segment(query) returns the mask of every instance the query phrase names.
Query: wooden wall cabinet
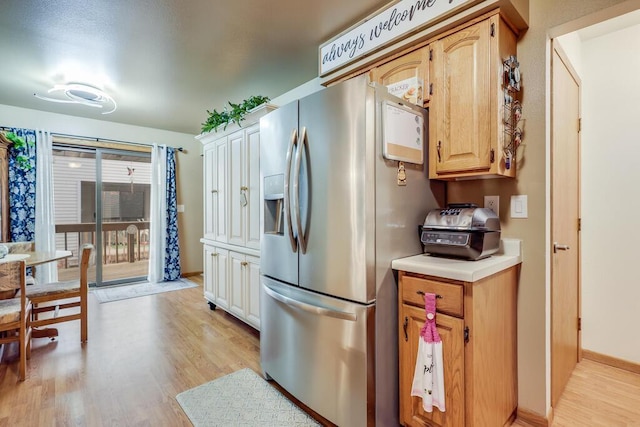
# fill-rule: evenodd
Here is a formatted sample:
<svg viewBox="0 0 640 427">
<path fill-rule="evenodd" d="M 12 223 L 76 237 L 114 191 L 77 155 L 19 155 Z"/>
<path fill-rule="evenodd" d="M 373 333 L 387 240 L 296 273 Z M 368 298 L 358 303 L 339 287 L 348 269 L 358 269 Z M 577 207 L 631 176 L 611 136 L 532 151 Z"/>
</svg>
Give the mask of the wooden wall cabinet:
<svg viewBox="0 0 640 427">
<path fill-rule="evenodd" d="M 483 20 L 464 27 L 430 44 L 431 57 L 429 74 L 433 90 L 429 102 L 429 178 L 449 180 L 464 177 L 484 177 L 497 176 L 515 177 L 515 159 L 507 169 L 504 147 L 509 138 L 505 133 L 503 118 L 504 96 L 502 87 L 503 61 L 516 53 L 516 35 L 498 13 Z"/>
<path fill-rule="evenodd" d="M 403 91 L 397 95 L 422 107 L 429 101 L 429 48 L 426 46 L 392 60 L 372 69 L 371 72 L 371 81 L 379 83 L 385 86 L 395 85 L 401 82 L 414 80 L 419 82 L 418 88 L 408 87 L 406 91 Z"/>
<path fill-rule="evenodd" d="M 462 282 L 399 271 L 399 380 L 400 422 L 406 426 L 502 426 L 514 419 L 517 406 L 517 372 L 516 309 L 517 267 L 512 267 L 475 282 Z M 420 330 L 425 321 L 424 292 L 440 295 L 436 302 L 436 325 L 443 343 L 443 352 L 446 411 L 442 412 L 435 408 L 431 413 L 423 411 L 421 398 L 410 396 L 416 360 Z"/>
<path fill-rule="evenodd" d="M 258 329 L 260 328 L 259 302 L 260 229 L 260 171 L 259 167 L 260 145 L 259 118 L 274 109 L 272 105 L 265 105 L 248 115 L 241 126 L 234 124 L 228 126 L 227 130 L 203 134 L 196 137 L 203 143 L 204 211 L 204 235 L 202 239 L 204 262 L 204 296 L 212 309 L 219 307 Z"/>
</svg>

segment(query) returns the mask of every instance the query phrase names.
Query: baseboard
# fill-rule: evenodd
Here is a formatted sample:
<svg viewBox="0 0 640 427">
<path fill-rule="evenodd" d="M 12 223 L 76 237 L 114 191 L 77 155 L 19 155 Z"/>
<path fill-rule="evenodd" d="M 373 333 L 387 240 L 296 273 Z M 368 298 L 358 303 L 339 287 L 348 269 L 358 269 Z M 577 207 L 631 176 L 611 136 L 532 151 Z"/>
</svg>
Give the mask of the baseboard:
<svg viewBox="0 0 640 427">
<path fill-rule="evenodd" d="M 198 272 L 191 272 L 183 273 L 182 272 L 181 277 L 188 277 L 200 275 L 204 272 L 200 271 L 196 271 Z"/>
<path fill-rule="evenodd" d="M 610 366 L 628 371 L 636 374 L 640 374 L 640 364 L 622 359 L 617 358 L 588 350 L 582 348 L 582 354 L 583 358 Z"/>
<path fill-rule="evenodd" d="M 544 416 L 532 411 L 519 407 L 518 406 L 517 411 L 516 423 L 528 425 L 534 427 L 550 427 L 553 419 L 553 408 L 550 408 L 548 415 L 546 418 Z"/>
</svg>

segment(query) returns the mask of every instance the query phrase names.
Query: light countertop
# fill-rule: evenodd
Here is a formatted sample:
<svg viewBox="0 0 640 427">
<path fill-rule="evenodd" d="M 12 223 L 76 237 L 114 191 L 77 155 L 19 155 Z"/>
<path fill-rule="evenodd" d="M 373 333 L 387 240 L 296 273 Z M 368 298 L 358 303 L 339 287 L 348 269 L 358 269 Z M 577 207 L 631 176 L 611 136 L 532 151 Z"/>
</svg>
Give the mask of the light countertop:
<svg viewBox="0 0 640 427">
<path fill-rule="evenodd" d="M 502 239 L 499 252 L 483 260 L 472 261 L 432 256 L 428 254 L 423 254 L 392 260 L 392 269 L 456 280 L 474 282 L 521 263 L 522 259 L 522 241 L 518 239 Z"/>
</svg>

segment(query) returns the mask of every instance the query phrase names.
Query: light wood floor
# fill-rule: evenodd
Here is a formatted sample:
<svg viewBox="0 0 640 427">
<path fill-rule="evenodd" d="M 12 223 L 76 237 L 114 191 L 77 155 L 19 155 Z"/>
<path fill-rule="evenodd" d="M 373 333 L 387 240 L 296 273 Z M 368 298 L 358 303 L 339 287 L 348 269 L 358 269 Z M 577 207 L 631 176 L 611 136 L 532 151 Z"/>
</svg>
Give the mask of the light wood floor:
<svg viewBox="0 0 640 427">
<path fill-rule="evenodd" d="M 247 366 L 260 374 L 258 333 L 220 310 L 210 311 L 202 296 L 201 287 L 177 291 L 109 303 L 99 304 L 91 295 L 89 303 L 89 341 L 84 345 L 80 345 L 78 321 L 60 325 L 60 337 L 52 342 L 47 339 L 34 339 L 27 380 L 21 383 L 17 379 L 17 361 L 14 346 L 5 350 L 0 367 L 0 426 L 191 426 L 175 399 L 178 393 Z M 577 367 L 555 411 L 554 426 L 640 426 L 640 376 L 589 361 L 583 361 Z M 201 277 L 189 277 L 201 285 Z"/>
<path fill-rule="evenodd" d="M 589 360 L 583 359 L 576 367 L 554 411 L 552 427 L 623 427 L 640 426 L 640 375 Z M 513 426 L 528 426 L 528 424 L 516 422 Z"/>
<path fill-rule="evenodd" d="M 60 324 L 60 338 L 52 342 L 47 339 L 33 340 L 31 359 L 28 363 L 27 381 L 20 383 L 17 378 L 17 361 L 14 347 L 8 348 L 0 366 L 0 426 L 191 426 L 174 397 L 179 393 L 247 366 L 260 374 L 258 333 L 220 310 L 211 311 L 203 298 L 202 287 L 101 304 L 90 294 L 89 303 L 89 341 L 80 345 L 79 322 Z M 202 281 L 193 276 L 192 281 Z"/>
</svg>

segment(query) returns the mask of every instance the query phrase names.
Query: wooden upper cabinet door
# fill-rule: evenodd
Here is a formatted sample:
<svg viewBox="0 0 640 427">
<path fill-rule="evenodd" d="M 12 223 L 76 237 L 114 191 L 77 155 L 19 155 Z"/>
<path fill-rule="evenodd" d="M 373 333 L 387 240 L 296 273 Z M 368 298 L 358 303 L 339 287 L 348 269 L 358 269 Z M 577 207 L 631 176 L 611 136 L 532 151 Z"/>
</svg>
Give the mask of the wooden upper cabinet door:
<svg viewBox="0 0 640 427">
<path fill-rule="evenodd" d="M 461 30 L 433 43 L 430 75 L 433 90 L 430 101 L 430 178 L 437 178 L 448 173 L 489 170 L 491 166 L 491 100 L 492 96 L 490 84 L 490 34 L 491 28 L 489 20 L 485 20 Z"/>
<path fill-rule="evenodd" d="M 389 86 L 406 82 L 406 85 L 400 85 L 399 90 L 402 92 L 397 95 L 417 105 L 422 106 L 428 101 L 428 89 L 429 81 L 428 74 L 429 52 L 428 47 L 424 47 L 390 61 L 372 70 L 372 80 L 385 86 Z"/>
</svg>

